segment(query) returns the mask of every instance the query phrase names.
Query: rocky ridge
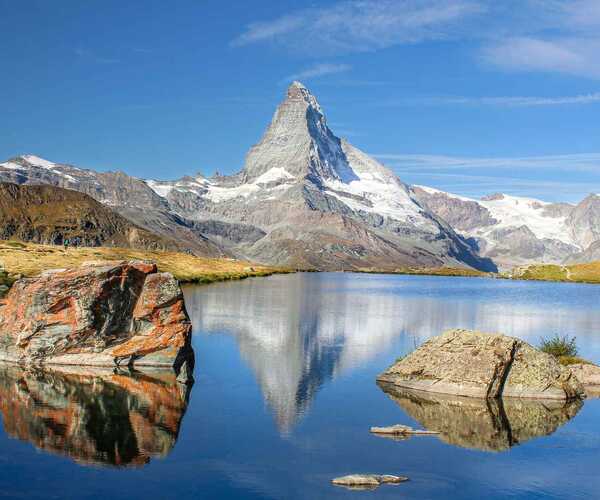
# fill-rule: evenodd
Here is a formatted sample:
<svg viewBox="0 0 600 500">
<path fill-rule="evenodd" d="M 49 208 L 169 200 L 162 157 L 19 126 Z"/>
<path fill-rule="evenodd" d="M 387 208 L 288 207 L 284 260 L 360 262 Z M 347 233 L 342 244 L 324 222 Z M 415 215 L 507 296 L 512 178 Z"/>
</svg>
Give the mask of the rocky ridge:
<svg viewBox="0 0 600 500">
<path fill-rule="evenodd" d="M 110 208 L 87 195 L 76 191 L 45 185 L 20 185 L 9 183 L 0 183 L 0 239 L 5 240 L 14 239 L 36 243 L 62 245 L 67 239 L 73 244 L 90 247 L 101 246 L 170 251 L 189 251 L 215 256 L 223 255 L 222 251 L 208 240 L 202 245 L 198 242 L 192 247 L 183 243 L 178 239 L 157 235 L 133 223 Z"/>
<path fill-rule="evenodd" d="M 423 186 L 409 186 L 383 165 L 333 133 L 315 96 L 299 82 L 293 82 L 260 141 L 249 150 L 243 169 L 235 175 L 206 177 L 198 174 L 171 181 L 137 179 L 122 172 L 99 172 L 48 161 L 32 155 L 17 157 L 0 164 L 0 180 L 20 184 L 44 184 L 81 191 L 115 210 L 138 226 L 159 236 L 172 240 L 201 255 L 220 253 L 249 259 L 265 264 L 330 270 L 372 268 L 392 271 L 401 267 L 471 267 L 486 271 L 534 263 L 582 262 L 597 258 L 600 233 L 600 196 L 592 195 L 576 206 L 564 203 L 552 203 L 500 194 L 474 200 Z"/>
<path fill-rule="evenodd" d="M 591 195 L 576 205 L 564 203 L 550 203 L 535 199 L 498 194 L 488 196 L 478 200 L 459 196 L 424 186 L 413 186 L 412 190 L 421 204 L 449 223 L 456 231 L 468 240 L 480 255 L 490 258 L 501 269 L 534 263 L 560 264 L 567 262 L 588 262 L 599 259 L 597 249 L 600 236 L 600 195 Z"/>
</svg>

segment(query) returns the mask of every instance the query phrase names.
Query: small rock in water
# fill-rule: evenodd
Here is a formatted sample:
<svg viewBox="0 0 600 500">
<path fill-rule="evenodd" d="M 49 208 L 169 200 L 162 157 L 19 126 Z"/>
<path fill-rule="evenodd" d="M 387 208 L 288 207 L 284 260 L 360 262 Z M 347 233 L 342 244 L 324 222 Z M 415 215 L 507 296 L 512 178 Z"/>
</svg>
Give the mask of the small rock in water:
<svg viewBox="0 0 600 500">
<path fill-rule="evenodd" d="M 332 482 L 334 485 L 348 487 L 348 488 L 365 489 L 377 488 L 380 485 L 385 483 L 396 484 L 404 482 L 408 480 L 408 478 L 403 476 L 387 475 L 361 474 L 353 474 L 333 479 Z"/>
<path fill-rule="evenodd" d="M 371 427 L 370 432 L 377 434 L 402 435 L 435 435 L 440 433 L 438 431 L 434 431 L 414 429 L 412 427 L 399 424 L 394 426 L 384 427 Z"/>
</svg>

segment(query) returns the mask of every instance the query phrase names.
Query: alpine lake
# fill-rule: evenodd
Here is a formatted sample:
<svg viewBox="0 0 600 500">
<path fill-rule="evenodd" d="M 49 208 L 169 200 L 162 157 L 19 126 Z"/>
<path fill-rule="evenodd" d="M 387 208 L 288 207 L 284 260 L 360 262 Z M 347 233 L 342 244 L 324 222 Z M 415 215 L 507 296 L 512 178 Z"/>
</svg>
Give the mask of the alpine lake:
<svg viewBox="0 0 600 500">
<path fill-rule="evenodd" d="M 186 305 L 194 325 L 195 383 L 191 388 L 177 383 L 169 372 L 86 369 L 26 369 L 0 365 L 0 497 L 52 499 L 227 499 L 446 498 L 600 498 L 600 399 L 589 398 L 582 402 L 504 401 L 494 402 L 429 395 L 387 394 L 375 383 L 376 376 L 423 341 L 450 328 L 467 328 L 516 336 L 538 346 L 541 338 L 556 334 L 576 336 L 581 357 L 600 363 L 600 286 L 471 278 L 335 273 L 302 273 L 201 286 L 185 286 Z M 355 473 L 392 474 L 410 477 L 407 482 L 366 491 L 353 491 L 330 484 L 334 477 Z M 369 427 L 395 424 L 440 431 L 439 435 L 394 439 L 370 434 Z"/>
</svg>

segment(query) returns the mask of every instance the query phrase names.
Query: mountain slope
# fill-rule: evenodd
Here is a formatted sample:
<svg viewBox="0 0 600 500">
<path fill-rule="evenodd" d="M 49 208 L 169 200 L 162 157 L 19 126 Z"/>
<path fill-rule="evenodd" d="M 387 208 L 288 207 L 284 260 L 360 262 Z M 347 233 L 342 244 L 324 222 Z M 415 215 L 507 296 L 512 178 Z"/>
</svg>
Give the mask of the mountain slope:
<svg viewBox="0 0 600 500">
<path fill-rule="evenodd" d="M 122 172 L 99 172 L 51 162 L 32 155 L 18 157 L 0 164 L 0 180 L 29 185 L 46 184 L 80 191 L 110 207 L 139 227 L 179 245 L 198 255 L 212 255 L 221 252 L 267 264 L 332 270 L 366 268 L 393 270 L 399 267 L 467 266 L 488 271 L 537 262 L 560 263 L 568 259 L 584 260 L 598 254 L 600 235 L 600 196 L 592 195 L 576 206 L 504 195 L 493 195 L 480 200 L 469 199 L 422 186 L 407 186 L 391 171 L 346 141 L 334 135 L 316 98 L 301 83 L 293 82 L 260 141 L 249 150 L 243 169 L 235 175 L 206 178 L 199 175 L 168 181 L 136 179 Z"/>
<path fill-rule="evenodd" d="M 158 236 L 132 223 L 109 208 L 83 193 L 47 185 L 18 185 L 10 183 L 0 183 L 0 240 L 13 239 L 46 244 L 62 244 L 66 239 L 83 246 L 107 246 L 153 250 L 181 250 L 185 249 L 177 241 Z M 215 249 L 210 249 L 216 256 L 220 253 Z"/>
<path fill-rule="evenodd" d="M 422 204 L 445 220 L 461 234 L 470 240 L 482 256 L 490 257 L 499 267 L 512 267 L 516 265 L 538 262 L 560 263 L 574 253 L 582 251 L 582 247 L 571 222 L 572 214 L 577 208 L 567 204 L 553 204 L 534 199 L 498 194 L 488 196 L 479 200 L 462 197 L 423 186 L 413 186 L 413 191 Z"/>
<path fill-rule="evenodd" d="M 370 266 L 391 269 L 400 266 L 416 266 L 465 265 L 489 270 L 493 267 L 489 262 L 478 257 L 467 243 L 444 222 L 421 207 L 411 194 L 409 187 L 383 166 L 331 132 L 316 98 L 301 83 L 293 82 L 260 142 L 251 148 L 242 171 L 235 175 L 208 179 L 202 177 L 188 178 L 170 182 L 147 181 L 148 185 L 177 212 L 190 219 L 210 219 L 254 226 L 265 232 L 265 236 L 257 241 L 237 245 L 236 250 L 260 262 L 301 267 L 314 267 L 326 269 L 347 269 Z"/>
</svg>

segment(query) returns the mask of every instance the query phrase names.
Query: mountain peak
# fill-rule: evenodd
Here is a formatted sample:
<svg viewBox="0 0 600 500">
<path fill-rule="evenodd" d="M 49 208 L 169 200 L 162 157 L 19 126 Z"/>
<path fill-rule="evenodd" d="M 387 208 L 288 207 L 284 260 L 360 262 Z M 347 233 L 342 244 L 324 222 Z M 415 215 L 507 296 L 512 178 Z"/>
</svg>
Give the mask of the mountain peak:
<svg viewBox="0 0 600 500">
<path fill-rule="evenodd" d="M 287 89 L 287 97 L 286 101 L 294 103 L 292 102 L 302 103 L 303 106 L 305 102 L 316 111 L 319 115 L 323 116 L 323 112 L 315 96 L 311 93 L 309 89 L 300 82 L 295 80 Z"/>
</svg>

